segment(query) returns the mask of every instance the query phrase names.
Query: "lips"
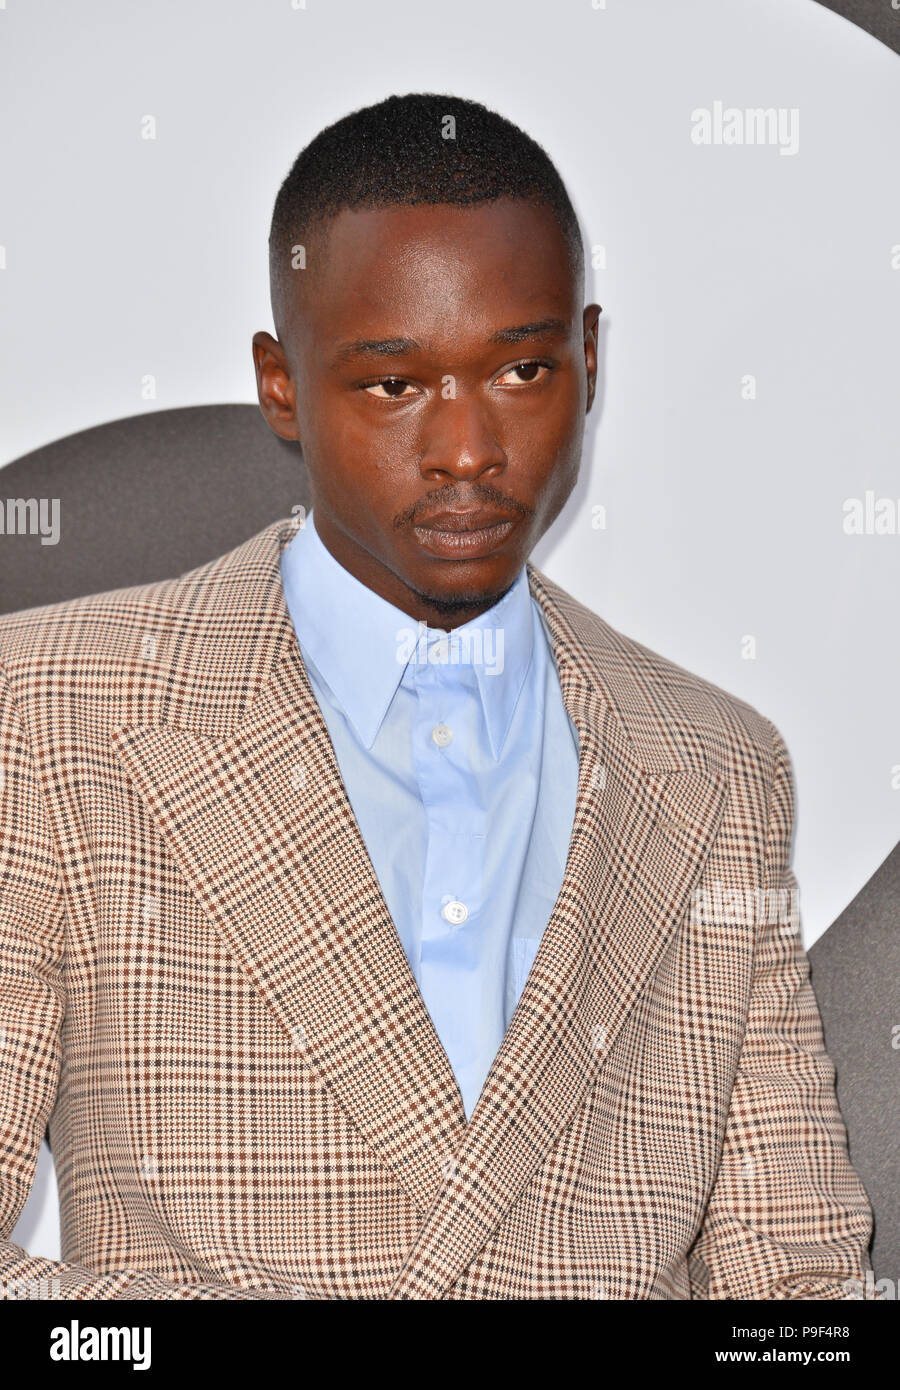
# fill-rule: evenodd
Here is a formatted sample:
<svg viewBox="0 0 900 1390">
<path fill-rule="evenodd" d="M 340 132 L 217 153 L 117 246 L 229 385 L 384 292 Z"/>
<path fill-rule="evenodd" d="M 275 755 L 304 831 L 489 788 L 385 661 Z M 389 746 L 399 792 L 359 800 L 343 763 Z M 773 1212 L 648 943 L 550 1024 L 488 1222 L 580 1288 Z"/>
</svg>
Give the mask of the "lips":
<svg viewBox="0 0 900 1390">
<path fill-rule="evenodd" d="M 419 544 L 432 555 L 457 559 L 479 558 L 498 548 L 515 528 L 518 517 L 500 511 L 483 509 L 468 509 L 460 511 L 439 513 L 415 525 L 413 529 Z"/>
<path fill-rule="evenodd" d="M 507 512 L 475 508 L 456 511 L 445 511 L 423 521 L 416 523 L 416 528 L 458 533 L 484 530 L 515 521 L 517 517 Z"/>
</svg>

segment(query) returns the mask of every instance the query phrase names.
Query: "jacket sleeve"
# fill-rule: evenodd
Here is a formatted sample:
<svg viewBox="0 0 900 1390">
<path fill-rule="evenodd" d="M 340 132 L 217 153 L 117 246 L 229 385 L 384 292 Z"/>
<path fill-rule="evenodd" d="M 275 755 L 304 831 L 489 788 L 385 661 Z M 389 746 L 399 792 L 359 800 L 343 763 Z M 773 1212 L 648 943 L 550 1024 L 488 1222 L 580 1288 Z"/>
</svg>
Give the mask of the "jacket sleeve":
<svg viewBox="0 0 900 1390">
<path fill-rule="evenodd" d="M 789 867 L 794 798 L 792 772 L 785 744 L 775 726 L 766 721 L 772 733 L 774 762 L 765 856 L 765 872 L 747 1023 L 731 1098 L 720 1164 L 701 1227 L 688 1258 L 693 1299 L 820 1299 L 875 1298 L 868 1247 L 872 1232 L 872 1213 L 864 1187 L 850 1162 L 845 1128 L 836 1097 L 834 1068 L 825 1050 L 822 1026 L 800 934 L 796 879 Z"/>
<path fill-rule="evenodd" d="M 62 967 L 65 943 L 66 914 L 56 850 L 25 729 L 6 674 L 0 664 L 0 1298 L 167 1300 L 192 1299 L 240 1300 L 290 1297 L 283 1290 L 202 1283 L 176 1284 L 145 1270 L 132 1269 L 100 1274 L 80 1266 L 32 1256 L 9 1240 L 32 1186 L 39 1149 L 56 1097 L 61 1061 L 61 1031 L 66 1005 Z"/>
</svg>

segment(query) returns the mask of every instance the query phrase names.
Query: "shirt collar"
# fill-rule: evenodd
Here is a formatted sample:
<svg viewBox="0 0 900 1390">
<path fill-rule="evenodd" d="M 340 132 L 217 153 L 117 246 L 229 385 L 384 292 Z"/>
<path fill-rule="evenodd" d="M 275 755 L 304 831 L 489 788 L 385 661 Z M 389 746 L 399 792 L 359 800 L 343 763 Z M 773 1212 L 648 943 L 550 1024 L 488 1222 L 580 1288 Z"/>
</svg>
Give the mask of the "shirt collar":
<svg viewBox="0 0 900 1390">
<path fill-rule="evenodd" d="M 443 630 L 422 624 L 369 589 L 335 559 L 319 537 L 310 510 L 304 524 L 281 554 L 281 571 L 286 603 L 300 647 L 331 691 L 365 747 L 371 748 L 406 669 L 437 647 L 450 657 L 443 668 L 451 680 L 453 671 L 470 665 L 474 670 L 494 759 L 500 756 L 533 654 L 532 598 L 524 565 L 508 593 L 484 613 L 446 634 Z"/>
</svg>

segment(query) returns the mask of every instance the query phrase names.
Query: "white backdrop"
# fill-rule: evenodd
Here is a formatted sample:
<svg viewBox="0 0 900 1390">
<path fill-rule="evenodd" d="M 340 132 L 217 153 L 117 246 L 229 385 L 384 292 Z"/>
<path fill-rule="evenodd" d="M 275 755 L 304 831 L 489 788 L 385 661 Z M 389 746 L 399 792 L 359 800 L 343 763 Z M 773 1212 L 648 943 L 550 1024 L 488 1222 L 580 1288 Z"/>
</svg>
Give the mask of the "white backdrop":
<svg viewBox="0 0 900 1390">
<path fill-rule="evenodd" d="M 271 325 L 265 246 L 274 194 L 297 152 L 325 123 L 393 92 L 440 90 L 478 99 L 520 124 L 546 147 L 568 185 L 595 262 L 587 295 L 601 302 L 606 383 L 588 426 L 583 472 L 574 498 L 533 556 L 538 565 L 622 631 L 752 703 L 779 726 L 793 758 L 797 788 L 795 865 L 807 947 L 832 923 L 900 838 L 900 728 L 898 701 L 900 220 L 896 151 L 900 117 L 900 57 L 813 0 L 537 0 L 457 0 L 449 7 L 404 0 L 158 0 L 144 7 L 108 0 L 10 0 L 0 9 L 1 243 L 0 464 L 71 432 L 139 412 L 224 401 L 256 401 L 249 338 Z M 783 125 L 771 143 L 694 143 L 701 116 L 716 107 L 781 110 Z M 59 1257 L 53 1164 L 44 1147 L 35 1189 L 13 1237 L 35 1253 Z M 845 507 L 870 493 L 894 534 L 846 534 Z M 141 397 L 145 375 L 156 377 L 156 399 Z"/>
</svg>

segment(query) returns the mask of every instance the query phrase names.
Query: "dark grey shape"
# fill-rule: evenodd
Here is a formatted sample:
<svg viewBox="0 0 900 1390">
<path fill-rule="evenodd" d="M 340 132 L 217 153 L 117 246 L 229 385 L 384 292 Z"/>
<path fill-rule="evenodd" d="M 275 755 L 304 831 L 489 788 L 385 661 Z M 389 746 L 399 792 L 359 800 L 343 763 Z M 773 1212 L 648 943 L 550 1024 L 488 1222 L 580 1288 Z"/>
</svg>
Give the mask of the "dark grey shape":
<svg viewBox="0 0 900 1390">
<path fill-rule="evenodd" d="M 6 513 L 6 498 L 60 498 L 60 543 L 45 546 L 38 535 L 0 534 L 0 613 L 172 577 L 225 553 L 298 505 L 310 507 L 308 478 L 298 443 L 279 440 L 268 428 L 257 405 L 221 404 L 145 413 L 92 428 L 47 445 L 0 469 L 0 508 Z"/>
<path fill-rule="evenodd" d="M 855 898 L 809 950 L 812 983 L 822 1014 L 826 1046 L 836 1068 L 838 1100 L 848 1129 L 850 1157 L 865 1186 L 876 1217 L 871 1259 L 876 1278 L 900 1279 L 900 1049 L 893 1048 L 894 1028 L 900 1028 L 900 847 L 899 843 Z"/>
<path fill-rule="evenodd" d="M 846 18 L 871 34 L 896 52 L 900 53 L 900 11 L 894 10 L 888 0 L 818 0 L 819 3 Z"/>
</svg>

